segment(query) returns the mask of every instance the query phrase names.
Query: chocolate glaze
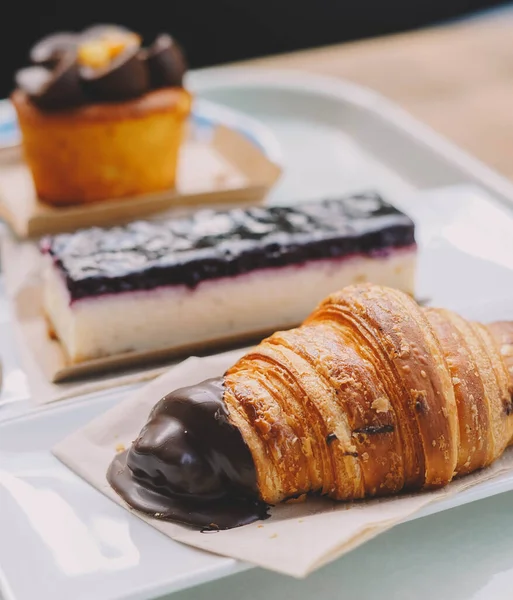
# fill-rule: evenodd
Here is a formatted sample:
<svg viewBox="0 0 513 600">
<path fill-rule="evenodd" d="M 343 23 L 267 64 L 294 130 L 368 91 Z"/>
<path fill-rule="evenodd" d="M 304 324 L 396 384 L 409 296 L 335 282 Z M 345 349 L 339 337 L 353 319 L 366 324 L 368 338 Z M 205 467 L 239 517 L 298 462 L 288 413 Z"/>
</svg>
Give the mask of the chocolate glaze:
<svg viewBox="0 0 513 600">
<path fill-rule="evenodd" d="M 140 96 L 150 89 L 149 71 L 145 62 L 140 54 L 140 47 L 136 45 L 128 48 L 117 57 L 105 69 L 94 69 L 87 67 L 81 67 L 80 72 L 87 95 L 92 98 L 100 98 L 104 101 L 119 101 Z"/>
<path fill-rule="evenodd" d="M 226 211 L 202 210 L 190 217 L 154 222 L 141 221 L 110 229 L 94 228 L 47 238 L 42 241 L 42 251 L 52 256 L 55 264 L 61 271 L 73 300 L 105 294 L 136 290 L 148 290 L 163 286 L 184 285 L 192 289 L 202 281 L 234 276 L 260 269 L 303 264 L 314 260 L 337 259 L 354 255 L 386 256 L 395 249 L 410 247 L 415 243 L 413 221 L 375 194 L 369 193 L 329 200 L 305 203 L 294 207 L 256 207 Z"/>
<path fill-rule="evenodd" d="M 30 59 L 32 63 L 43 65 L 49 67 L 55 66 L 64 53 L 76 48 L 78 41 L 78 34 L 70 32 L 62 32 L 47 36 L 38 41 L 30 50 Z"/>
<path fill-rule="evenodd" d="M 88 29 L 83 30 L 80 36 L 81 41 L 91 39 L 100 38 L 111 33 L 112 32 L 124 34 L 132 33 L 130 29 L 119 25 L 113 24 L 97 24 L 86 28 Z"/>
<path fill-rule="evenodd" d="M 33 66 L 18 71 L 15 75 L 16 84 L 38 108 L 45 110 L 58 110 L 75 107 L 79 104 L 88 102 L 92 103 L 113 102 L 127 100 L 143 95 L 151 89 L 181 86 L 186 64 L 181 48 L 170 36 L 162 35 L 158 37 L 149 49 L 141 49 L 137 38 L 105 67 L 96 69 L 78 65 L 77 52 L 80 44 L 116 32 L 130 34 L 131 30 L 115 25 L 103 24 L 92 26 L 81 33 L 61 32 L 41 39 L 30 51 L 30 56 Z"/>
<path fill-rule="evenodd" d="M 132 507 L 158 518 L 183 523 L 207 530 L 226 529 L 244 525 L 268 517 L 266 505 L 259 500 L 255 468 L 251 454 L 238 429 L 229 422 L 227 409 L 223 400 L 223 377 L 204 381 L 198 385 L 180 389 L 163 398 L 153 409 L 145 426 L 129 450 L 117 455 L 109 467 L 107 478 L 114 490 Z"/>
<path fill-rule="evenodd" d="M 85 98 L 80 79 L 79 71 L 73 55 L 62 56 L 56 69 L 51 70 L 43 66 L 37 66 L 29 67 L 19 70 L 16 75 L 16 85 L 26 93 L 34 104 L 45 110 L 53 110 L 69 108 L 80 105 Z"/>
<path fill-rule="evenodd" d="M 183 78 L 187 68 L 183 52 L 178 44 L 174 41 L 172 37 L 166 34 L 160 34 L 147 51 L 145 55 L 150 73 L 152 87 L 157 88 L 179 86 L 183 86 Z"/>
</svg>

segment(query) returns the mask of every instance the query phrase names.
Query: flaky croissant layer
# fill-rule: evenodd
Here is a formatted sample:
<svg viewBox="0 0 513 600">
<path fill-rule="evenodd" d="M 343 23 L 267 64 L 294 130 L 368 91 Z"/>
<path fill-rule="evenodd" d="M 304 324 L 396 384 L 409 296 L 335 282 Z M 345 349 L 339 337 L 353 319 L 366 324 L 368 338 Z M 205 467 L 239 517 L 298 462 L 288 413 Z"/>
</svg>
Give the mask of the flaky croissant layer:
<svg viewBox="0 0 513 600">
<path fill-rule="evenodd" d="M 420 307 L 407 294 L 391 289 L 366 284 L 351 286 L 327 298 L 299 328 L 272 334 L 226 373 L 224 398 L 231 422 L 240 430 L 254 460 L 261 499 L 271 505 L 305 492 L 320 492 L 340 501 L 443 486 L 454 478 L 491 464 L 511 442 L 513 434 L 513 323 L 496 323 L 487 326 L 469 322 L 447 310 Z"/>
</svg>

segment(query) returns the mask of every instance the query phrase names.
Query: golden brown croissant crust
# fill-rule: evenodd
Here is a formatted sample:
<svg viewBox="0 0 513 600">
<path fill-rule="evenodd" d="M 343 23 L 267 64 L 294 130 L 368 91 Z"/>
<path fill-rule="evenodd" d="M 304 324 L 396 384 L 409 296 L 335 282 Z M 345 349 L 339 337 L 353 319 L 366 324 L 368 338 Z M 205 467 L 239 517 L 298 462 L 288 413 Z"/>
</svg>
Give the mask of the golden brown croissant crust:
<svg viewBox="0 0 513 600">
<path fill-rule="evenodd" d="M 447 310 L 419 307 L 409 296 L 398 291 L 371 285 L 350 286 L 324 300 L 301 327 L 273 334 L 226 372 L 224 400 L 232 423 L 239 429 L 253 456 L 261 500 L 273 504 L 305 492 L 320 492 L 340 501 L 443 486 L 454 478 L 491 464 L 510 443 L 513 433 L 512 401 L 513 323 L 497 323 L 487 326 L 469 322 Z"/>
</svg>

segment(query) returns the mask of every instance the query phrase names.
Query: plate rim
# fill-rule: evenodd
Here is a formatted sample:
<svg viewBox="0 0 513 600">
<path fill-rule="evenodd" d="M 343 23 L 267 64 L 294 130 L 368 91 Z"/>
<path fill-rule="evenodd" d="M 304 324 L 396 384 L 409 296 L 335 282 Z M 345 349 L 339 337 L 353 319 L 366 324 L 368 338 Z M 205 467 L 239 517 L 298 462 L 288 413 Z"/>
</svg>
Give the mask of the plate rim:
<svg viewBox="0 0 513 600">
<path fill-rule="evenodd" d="M 324 96 L 337 100 L 351 103 L 364 109 L 385 120 L 401 131 L 401 134 L 420 144 L 462 171 L 471 181 L 485 187 L 492 195 L 509 209 L 513 211 L 513 182 L 442 134 L 413 116 L 403 107 L 371 88 L 340 78 L 323 74 L 322 75 L 299 69 L 289 69 L 251 66 L 227 65 L 196 70 L 189 73 L 189 80 L 192 91 L 199 94 L 203 92 L 222 88 L 247 89 L 264 87 Z"/>
</svg>

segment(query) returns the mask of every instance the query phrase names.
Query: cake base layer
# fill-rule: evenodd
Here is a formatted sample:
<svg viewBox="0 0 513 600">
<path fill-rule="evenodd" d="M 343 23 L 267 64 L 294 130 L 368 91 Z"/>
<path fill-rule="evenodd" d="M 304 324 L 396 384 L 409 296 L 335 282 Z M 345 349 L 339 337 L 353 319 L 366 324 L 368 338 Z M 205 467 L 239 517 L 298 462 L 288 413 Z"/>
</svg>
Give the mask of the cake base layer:
<svg viewBox="0 0 513 600">
<path fill-rule="evenodd" d="M 164 349 L 189 350 L 227 340 L 246 339 L 258 333 L 293 327 L 299 324 L 323 298 L 349 284 L 366 281 L 397 288 L 413 295 L 416 254 L 415 247 L 391 251 L 386 257 L 370 257 L 362 256 L 333 260 L 314 261 L 301 265 L 256 271 L 235 277 L 204 281 L 193 289 L 182 286 L 164 287 L 149 291 L 130 292 L 86 298 L 70 303 L 70 296 L 59 270 L 50 264 L 45 273 L 44 308 L 54 330 L 71 364 L 129 352 L 147 352 Z"/>
</svg>

